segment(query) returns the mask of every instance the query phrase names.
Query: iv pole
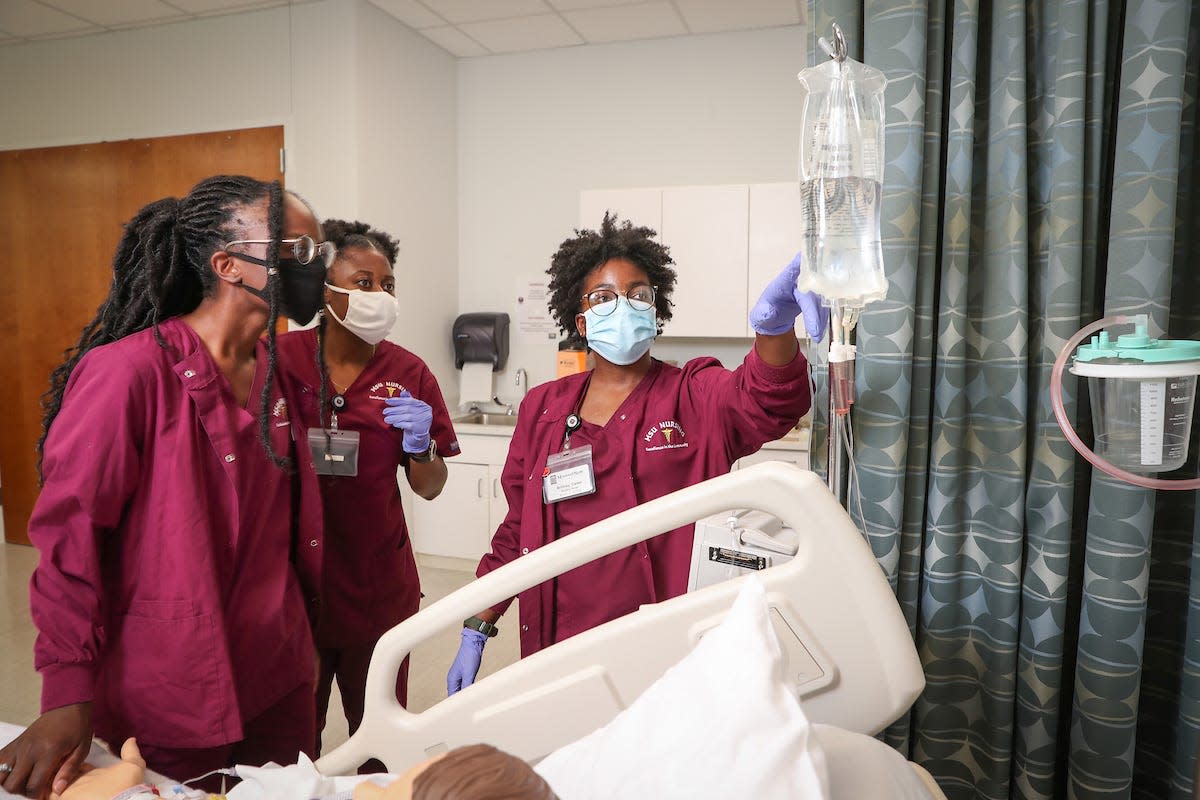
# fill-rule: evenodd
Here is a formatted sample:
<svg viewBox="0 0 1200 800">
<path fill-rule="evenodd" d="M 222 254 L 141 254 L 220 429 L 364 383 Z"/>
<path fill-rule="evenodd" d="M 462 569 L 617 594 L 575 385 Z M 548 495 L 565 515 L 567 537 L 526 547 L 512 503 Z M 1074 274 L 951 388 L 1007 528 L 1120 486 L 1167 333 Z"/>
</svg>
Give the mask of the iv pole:
<svg viewBox="0 0 1200 800">
<path fill-rule="evenodd" d="M 843 442 L 849 442 L 849 437 L 843 433 L 846 425 L 845 417 L 854 401 L 854 346 L 848 343 L 849 335 L 857 321 L 858 310 L 846 307 L 835 301 L 831 309 L 829 326 L 830 334 L 828 368 L 827 465 L 827 485 L 839 503 L 843 503 Z M 849 52 L 841 27 L 835 21 L 832 25 L 832 45 L 821 36 L 818 44 L 838 65 L 839 73 L 843 68 Z"/>
</svg>

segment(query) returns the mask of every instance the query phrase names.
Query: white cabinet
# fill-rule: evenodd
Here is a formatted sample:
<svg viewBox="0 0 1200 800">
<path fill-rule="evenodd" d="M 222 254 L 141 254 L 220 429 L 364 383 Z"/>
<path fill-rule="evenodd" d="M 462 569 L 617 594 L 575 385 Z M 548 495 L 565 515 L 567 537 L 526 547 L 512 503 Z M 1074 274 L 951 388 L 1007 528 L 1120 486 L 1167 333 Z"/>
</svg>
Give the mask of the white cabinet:
<svg viewBox="0 0 1200 800">
<path fill-rule="evenodd" d="M 501 475 L 510 440 L 508 436 L 473 436 L 459 433 L 462 455 L 446 460 L 448 476 L 441 494 L 431 502 L 414 496 L 407 486 L 403 470 L 398 471 L 413 546 L 416 553 L 464 560 L 475 564 L 490 548 L 491 537 L 506 515 L 508 507 L 501 483 Z"/>
<path fill-rule="evenodd" d="M 746 335 L 747 257 L 747 185 L 666 188 L 662 190 L 663 221 L 660 241 L 669 246 L 678 276 L 673 298 L 673 318 L 665 327 L 665 335 L 675 337 L 721 337 L 738 338 Z"/>
<path fill-rule="evenodd" d="M 767 461 L 780 461 L 794 464 L 805 469 L 811 469 L 810 461 L 811 427 L 806 427 L 791 430 L 781 439 L 764 444 L 760 450 L 744 457 L 735 462 L 734 469 L 742 468 Z"/>
<path fill-rule="evenodd" d="M 799 188 L 796 182 L 766 184 L 751 184 L 749 189 L 748 262 L 747 276 L 749 305 L 753 305 L 767 284 L 779 274 L 801 248 L 801 210 Z M 754 332 L 745 318 L 745 336 L 754 336 Z M 806 336 L 801 320 L 797 320 L 797 330 L 801 336 Z"/>
<path fill-rule="evenodd" d="M 580 192 L 580 227 L 594 229 L 599 226 L 605 209 L 616 210 L 621 217 L 659 230 L 659 240 L 670 248 L 678 275 L 673 301 L 673 320 L 665 326 L 664 337 L 713 338 L 746 338 L 755 335 L 748 323 L 748 312 L 767 284 L 789 263 L 801 246 L 800 201 L 796 182 L 781 183 L 598 190 Z M 798 321 L 797 330 L 804 336 L 803 325 Z"/>
</svg>

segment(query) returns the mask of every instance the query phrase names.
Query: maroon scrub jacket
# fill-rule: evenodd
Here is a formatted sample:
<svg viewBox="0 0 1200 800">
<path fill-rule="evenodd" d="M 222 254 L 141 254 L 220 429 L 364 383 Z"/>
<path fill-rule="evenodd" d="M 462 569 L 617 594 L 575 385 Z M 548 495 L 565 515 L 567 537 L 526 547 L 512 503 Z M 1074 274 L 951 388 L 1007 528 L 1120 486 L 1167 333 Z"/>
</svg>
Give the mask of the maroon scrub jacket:
<svg viewBox="0 0 1200 800">
<path fill-rule="evenodd" d="M 357 477 L 319 476 L 325 513 L 325 552 L 321 617 L 315 634 L 320 648 L 352 647 L 373 642 L 392 627 L 418 611 L 420 585 L 397 480 L 397 467 L 408 463 L 402 444 L 404 432 L 385 423 L 383 416 L 387 398 L 397 396 L 404 390 L 432 406 L 433 418 L 430 434 L 443 458 L 459 454 L 459 445 L 437 380 L 420 357 L 388 341 L 382 341 L 368 364 L 344 394 L 347 406 L 337 414 L 339 430 L 360 432 Z M 287 334 L 278 339 L 281 369 L 294 376 L 302 392 L 297 412 L 305 427 L 317 427 L 320 379 L 316 364 L 316 331 L 312 329 Z"/>
<path fill-rule="evenodd" d="M 270 429 L 276 453 L 294 455 L 295 472 L 282 471 L 270 462 L 258 438 L 259 396 L 268 367 L 265 343 L 259 342 L 255 383 L 246 407 L 237 406 L 229 384 L 194 331 L 178 318 L 160 324 L 163 348 L 151 328 L 90 351 L 74 369 L 45 445 L 44 482 L 28 531 L 41 556 L 31 580 L 31 611 L 36 626 L 35 663 L 43 679 L 42 710 L 90 700 L 96 733 L 117 742 L 132 734 L 148 744 L 181 748 L 209 748 L 243 739 L 243 724 L 315 676 L 310 621 L 317 613 L 323 539 L 319 491 L 306 448 L 292 447 L 302 434 L 286 379 L 280 376 L 272 390 Z"/>
<path fill-rule="evenodd" d="M 547 505 L 542 500 L 542 477 L 548 456 L 562 449 L 566 417 L 578 409 L 591 373 L 576 374 L 534 388 L 522 404 L 502 477 L 509 513 L 494 535 L 491 552 L 482 558 L 477 571 L 479 576 L 575 530 L 674 491 L 729 471 L 733 461 L 784 435 L 810 407 L 808 364 L 801 353 L 785 367 L 769 366 L 752 350 L 738 369 L 729 371 L 713 358 L 698 358 L 679 368 L 654 360 L 650 370 L 604 427 L 586 424 L 570 438 L 572 447 L 587 443 L 593 445 L 596 493 Z M 637 609 L 640 605 L 664 600 L 686 592 L 694 525 L 687 525 L 573 570 L 519 595 L 521 655 L 525 655 Z M 502 614 L 512 600 L 494 607 Z"/>
</svg>

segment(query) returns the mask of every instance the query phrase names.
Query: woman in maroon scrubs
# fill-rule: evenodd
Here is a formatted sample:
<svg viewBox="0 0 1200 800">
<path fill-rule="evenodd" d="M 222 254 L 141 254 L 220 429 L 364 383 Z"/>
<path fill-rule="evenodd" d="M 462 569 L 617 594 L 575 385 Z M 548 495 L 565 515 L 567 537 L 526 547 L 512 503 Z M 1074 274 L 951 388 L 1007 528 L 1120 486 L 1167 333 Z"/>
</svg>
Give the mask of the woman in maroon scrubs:
<svg viewBox="0 0 1200 800">
<path fill-rule="evenodd" d="M 300 751 L 311 752 L 316 729 L 312 701 L 315 675 L 309 615 L 315 613 L 321 552 L 319 493 L 307 453 L 296 448 L 285 378 L 274 373 L 274 325 L 280 311 L 301 322 L 312 318 L 320 303 L 326 260 L 334 255 L 309 207 L 274 184 L 236 175 L 203 180 L 184 199 L 167 198 L 144 207 L 128 224 L 115 256 L 111 291 L 66 361 L 53 373 L 41 443 L 43 487 L 28 527 L 41 556 L 31 581 L 31 611 L 37 629 L 34 660 L 42 678 L 42 715 L 0 753 L 0 783 L 6 791 L 40 796 L 65 789 L 87 755 L 93 733 L 113 743 L 135 735 L 151 768 L 182 780 L 237 763 L 292 762 Z"/>
<path fill-rule="evenodd" d="M 729 471 L 733 462 L 786 433 L 810 407 L 809 371 L 792 328 L 803 304 L 810 335 L 821 337 L 826 317 L 815 294 L 797 292 L 798 257 L 767 287 L 750 316 L 757 340 L 741 366 L 730 372 L 713 358 L 697 358 L 678 368 L 651 358 L 650 345 L 671 316 L 670 298 L 676 277 L 667 248 L 654 240 L 654 231 L 606 216 L 599 231 L 582 231 L 562 244 L 551 262 L 550 309 L 563 329 L 585 337 L 594 357 L 595 369 L 536 387 L 523 402 L 502 479 L 510 510 L 477 569 L 479 576 L 572 532 L 644 502 Z M 686 591 L 694 525 L 688 525 L 584 565 L 520 594 L 520 640 L 522 656 L 650 604 Z M 484 644 L 511 600 L 465 620 L 461 645 L 447 678 L 450 694 L 475 681 Z"/>
<path fill-rule="evenodd" d="M 326 237 L 337 247 L 337 258 L 329 270 L 320 324 L 315 328 L 279 337 L 280 366 L 302 386 L 299 416 L 307 429 L 324 499 L 326 541 L 321 616 L 315 633 L 322 666 L 317 694 L 318 734 L 323 728 L 335 676 L 351 733 L 361 724 L 367 670 L 375 643 L 385 631 L 417 612 L 421 590 L 397 482 L 397 468 L 402 466 L 414 493 L 430 501 L 440 493 L 448 476 L 443 457 L 457 455 L 460 449 L 438 384 L 423 360 L 386 339 L 398 316 L 394 270 L 398 244 L 390 236 L 363 223 L 325 220 Z M 398 675 L 397 698 L 406 704 L 407 658 Z M 321 364 L 327 364 L 327 374 L 322 381 Z M 355 469 L 345 466 L 352 455 Z"/>
</svg>

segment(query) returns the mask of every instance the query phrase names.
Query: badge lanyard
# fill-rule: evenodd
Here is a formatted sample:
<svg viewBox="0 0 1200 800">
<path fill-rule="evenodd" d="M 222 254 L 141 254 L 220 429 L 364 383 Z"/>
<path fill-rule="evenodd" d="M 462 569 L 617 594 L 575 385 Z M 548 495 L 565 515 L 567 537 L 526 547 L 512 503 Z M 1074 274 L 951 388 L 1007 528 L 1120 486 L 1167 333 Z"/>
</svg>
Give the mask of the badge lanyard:
<svg viewBox="0 0 1200 800">
<path fill-rule="evenodd" d="M 596 487 L 593 463 L 592 446 L 589 444 L 574 448 L 570 446 L 570 435 L 582 427 L 580 409 L 590 383 L 590 375 L 575 410 L 566 419 L 562 450 L 548 456 L 543 474 L 543 502 L 549 504 L 595 493 Z"/>
</svg>

